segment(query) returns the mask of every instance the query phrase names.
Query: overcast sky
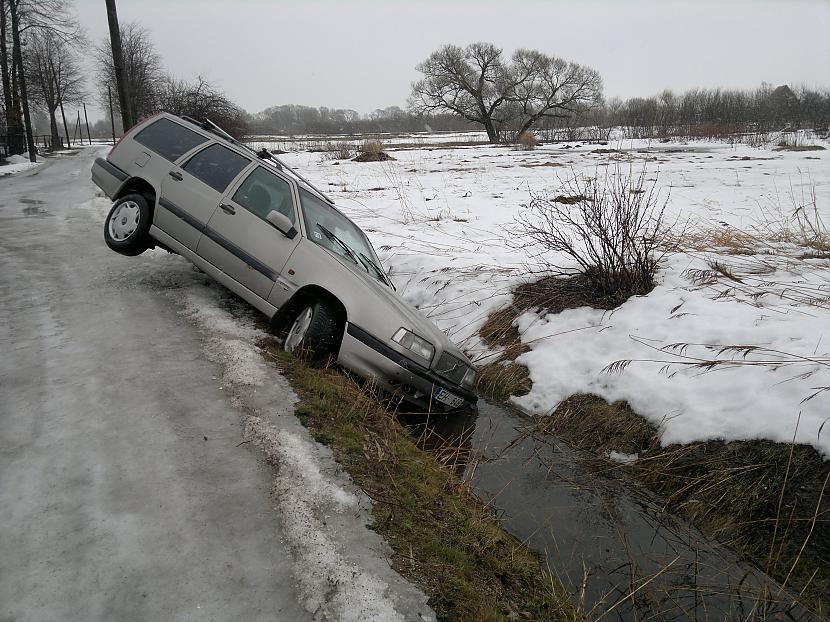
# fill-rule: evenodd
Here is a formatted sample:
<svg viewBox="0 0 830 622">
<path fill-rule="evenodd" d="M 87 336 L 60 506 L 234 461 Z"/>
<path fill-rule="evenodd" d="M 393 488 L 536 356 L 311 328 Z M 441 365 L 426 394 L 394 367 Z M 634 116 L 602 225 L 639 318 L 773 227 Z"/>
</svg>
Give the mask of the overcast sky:
<svg viewBox="0 0 830 622">
<path fill-rule="evenodd" d="M 182 78 L 204 75 L 251 113 L 270 106 L 289 103 L 354 109 L 362 113 L 392 105 L 405 106 L 411 83 L 418 77 L 415 65 L 444 43 L 464 44 L 481 40 L 495 43 L 508 54 L 519 47 L 528 47 L 594 67 L 603 75 L 606 97 L 656 94 L 666 87 L 678 91 L 693 87 L 753 88 L 764 82 L 830 86 L 830 0 L 700 0 L 687 2 L 671 0 L 561 0 L 381 1 L 167 0 L 117 0 L 120 22 L 137 21 L 148 28 L 168 70 Z M 104 0 L 74 0 L 77 14 L 90 39 L 98 42 L 108 35 Z"/>
</svg>

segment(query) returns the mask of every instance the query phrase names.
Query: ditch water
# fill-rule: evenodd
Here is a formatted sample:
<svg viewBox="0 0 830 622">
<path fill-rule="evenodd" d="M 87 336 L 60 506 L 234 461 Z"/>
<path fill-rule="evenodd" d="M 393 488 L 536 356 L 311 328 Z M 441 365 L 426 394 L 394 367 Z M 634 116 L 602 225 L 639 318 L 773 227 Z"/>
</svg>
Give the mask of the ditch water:
<svg viewBox="0 0 830 622">
<path fill-rule="evenodd" d="M 553 575 L 557 576 L 593 620 L 641 621 L 646 620 L 815 620 L 815 616 L 792 604 L 791 594 L 781 593 L 777 584 L 762 573 L 738 561 L 730 550 L 700 533 L 694 527 L 662 511 L 659 499 L 588 454 L 573 450 L 555 438 L 528 435 L 529 419 L 517 413 L 481 400 L 476 412 L 458 417 L 403 416 L 404 422 L 423 446 L 456 470 L 480 499 L 489 504 L 505 529 L 538 553 Z"/>
</svg>

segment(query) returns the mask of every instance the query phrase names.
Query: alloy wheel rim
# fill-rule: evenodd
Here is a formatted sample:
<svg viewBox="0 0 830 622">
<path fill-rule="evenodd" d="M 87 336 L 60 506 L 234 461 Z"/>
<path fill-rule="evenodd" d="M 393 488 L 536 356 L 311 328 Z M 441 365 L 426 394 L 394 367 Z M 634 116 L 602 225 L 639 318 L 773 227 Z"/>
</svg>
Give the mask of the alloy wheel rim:
<svg viewBox="0 0 830 622">
<path fill-rule="evenodd" d="M 311 307 L 307 307 L 303 311 L 299 313 L 291 327 L 285 339 L 284 346 L 284 350 L 288 352 L 294 352 L 297 347 L 301 344 L 311 323 L 313 315 L 313 311 Z"/>
<path fill-rule="evenodd" d="M 126 201 L 118 206 L 113 212 L 110 217 L 109 224 L 109 233 L 113 240 L 118 241 L 123 241 L 129 238 L 137 229 L 140 219 L 140 210 L 138 204 L 133 201 Z"/>
</svg>

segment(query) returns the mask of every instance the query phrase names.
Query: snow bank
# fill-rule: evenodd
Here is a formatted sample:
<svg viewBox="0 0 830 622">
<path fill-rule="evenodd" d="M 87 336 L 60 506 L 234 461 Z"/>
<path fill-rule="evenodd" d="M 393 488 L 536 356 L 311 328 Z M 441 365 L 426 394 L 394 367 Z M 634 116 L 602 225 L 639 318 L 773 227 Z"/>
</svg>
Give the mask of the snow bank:
<svg viewBox="0 0 830 622">
<path fill-rule="evenodd" d="M 10 175 L 22 172 L 36 167 L 43 163 L 43 159 L 41 157 L 35 164 L 29 161 L 28 155 L 12 155 L 5 159 L 6 164 L 0 164 L 0 176 Z"/>
</svg>

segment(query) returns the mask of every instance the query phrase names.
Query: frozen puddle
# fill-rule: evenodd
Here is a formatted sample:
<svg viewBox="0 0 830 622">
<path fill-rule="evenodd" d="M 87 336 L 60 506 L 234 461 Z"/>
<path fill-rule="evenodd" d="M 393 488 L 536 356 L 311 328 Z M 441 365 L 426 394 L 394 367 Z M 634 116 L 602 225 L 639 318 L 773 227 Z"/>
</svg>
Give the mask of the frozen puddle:
<svg viewBox="0 0 830 622">
<path fill-rule="evenodd" d="M 663 512 L 655 498 L 646 491 L 631 488 L 619 479 L 596 474 L 586 463 L 586 457 L 551 439 L 525 437 L 520 431 L 529 423 L 524 417 L 481 400 L 477 414 L 464 419 L 433 419 L 426 434 L 422 425 L 409 424 L 414 436 L 434 436 L 426 439 L 427 449 L 463 458 L 457 469 L 481 499 L 490 504 L 505 528 L 536 551 L 593 620 L 792 620 L 812 620 L 811 614 L 792 606 L 789 593 L 778 594 L 778 585 L 763 574 L 737 561 L 734 554 L 687 524 Z"/>
</svg>

